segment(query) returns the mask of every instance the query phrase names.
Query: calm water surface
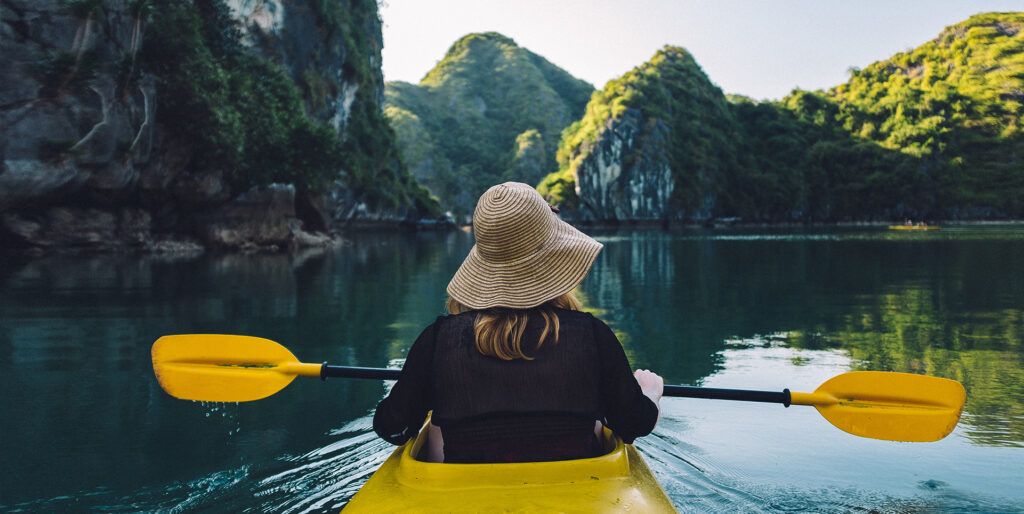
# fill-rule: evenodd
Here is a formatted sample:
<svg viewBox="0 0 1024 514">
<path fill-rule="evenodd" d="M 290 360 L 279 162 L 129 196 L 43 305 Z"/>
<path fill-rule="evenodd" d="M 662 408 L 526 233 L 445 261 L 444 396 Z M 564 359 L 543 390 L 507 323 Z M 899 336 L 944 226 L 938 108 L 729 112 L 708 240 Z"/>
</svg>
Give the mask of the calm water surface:
<svg viewBox="0 0 1024 514">
<path fill-rule="evenodd" d="M 900 233 L 877 229 L 654 231 L 594 233 L 606 246 L 579 291 L 587 307 L 616 330 L 634 366 L 657 370 L 671 383 L 755 389 L 811 391 L 830 377 L 849 370 L 904 371 L 958 379 L 969 391 L 966 412 L 954 434 L 937 443 L 913 444 L 862 439 L 837 430 L 810 408 L 685 399 L 664 399 L 662 419 L 654 434 L 636 443 L 681 511 L 1024 511 L 1024 227 L 950 227 L 931 233 Z M 5 456 L 0 479 L 0 511 L 328 511 L 340 508 L 392 449 L 372 435 L 369 416 L 388 384 L 366 380 L 298 380 L 272 398 L 240 405 L 179 401 L 163 393 L 152 376 L 149 349 L 158 336 L 175 333 L 232 333 L 266 337 L 284 344 L 303 361 L 380 367 L 398 366 L 417 333 L 442 312 L 444 286 L 473 243 L 471 234 L 357 235 L 333 252 L 280 255 L 0 258 L 0 451 Z"/>
</svg>

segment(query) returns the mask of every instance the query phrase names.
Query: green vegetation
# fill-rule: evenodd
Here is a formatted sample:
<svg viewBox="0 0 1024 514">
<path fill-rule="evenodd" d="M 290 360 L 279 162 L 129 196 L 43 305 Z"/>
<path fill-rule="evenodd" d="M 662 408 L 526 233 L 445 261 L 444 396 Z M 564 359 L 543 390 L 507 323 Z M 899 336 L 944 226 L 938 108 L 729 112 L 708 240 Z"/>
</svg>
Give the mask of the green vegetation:
<svg viewBox="0 0 1024 514">
<path fill-rule="evenodd" d="M 797 91 L 780 104 L 739 102 L 732 106 L 741 131 L 744 151 L 740 158 L 740 167 L 728 176 L 725 196 L 720 203 L 722 216 L 735 216 L 754 221 L 779 221 L 794 220 L 827 221 L 886 219 L 908 216 L 916 218 L 928 216 L 934 210 L 919 162 L 907 155 L 881 147 L 875 143 L 854 137 L 833 124 L 820 122 L 827 105 L 817 94 Z"/>
<path fill-rule="evenodd" d="M 964 384 L 969 392 L 965 409 L 969 418 L 966 436 L 979 444 L 998 445 L 1019 445 L 1024 438 L 1024 406 L 1019 402 L 1024 396 L 1024 370 L 1020 335 L 1024 329 L 1024 319 L 1020 310 L 1010 309 L 994 312 L 985 311 L 954 317 L 940 307 L 944 304 L 931 289 L 901 285 L 877 296 L 874 305 L 847 314 L 827 337 L 822 337 L 819 330 L 791 332 L 788 336 L 789 343 L 796 348 L 839 348 L 847 350 L 861 369 L 924 374 L 954 379 Z M 1008 439 L 1004 432 L 1012 434 Z"/>
<path fill-rule="evenodd" d="M 544 179 L 539 190 L 550 198 L 571 207 L 576 205 L 575 194 L 563 196 L 574 187 L 573 173 L 589 155 L 610 118 L 620 119 L 627 110 L 637 110 L 645 122 L 640 125 L 640 133 L 631 153 L 624 156 L 625 166 L 639 161 L 649 154 L 664 153 L 677 182 L 671 202 L 678 210 L 691 212 L 701 208 L 706 191 L 720 189 L 721 174 L 736 167 L 738 137 L 736 122 L 721 91 L 711 83 L 690 54 L 681 48 L 668 46 L 657 52 L 651 60 L 609 83 L 593 96 L 582 119 L 568 127 L 563 133 L 557 154 L 559 171 Z M 664 141 L 664 129 L 670 134 L 671 141 Z"/>
<path fill-rule="evenodd" d="M 851 81 L 825 92 L 796 91 L 779 102 L 757 103 L 742 97 L 723 97 L 683 49 L 668 48 L 595 94 L 583 118 L 564 132 L 558 154 L 559 169 L 544 179 L 539 188 L 551 201 L 577 206 L 574 177 L 610 119 L 620 119 L 627 108 L 640 111 L 649 128 L 661 123 L 670 128 L 668 159 L 676 181 L 672 209 L 691 214 L 702 196 L 714 197 L 712 216 L 739 217 L 749 221 L 833 221 L 901 218 L 1022 217 L 1024 211 L 1024 13 L 997 13 L 978 15 L 945 30 L 936 40 L 861 70 L 851 69 Z M 651 144 L 642 137 L 636 152 L 652 151 Z"/>
<path fill-rule="evenodd" d="M 549 155 L 543 137 L 537 129 L 530 129 L 516 136 L 515 141 L 515 149 L 511 167 L 505 171 L 505 180 L 517 180 L 521 177 L 528 176 L 540 176 L 544 170 Z"/>
<path fill-rule="evenodd" d="M 156 74 L 161 95 L 161 120 L 175 136 L 195 149 L 196 167 L 222 170 L 233 185 L 242 190 L 254 185 L 266 185 L 272 182 L 285 182 L 313 190 L 322 188 L 335 178 L 342 164 L 340 140 L 329 128 L 305 117 L 299 92 L 284 71 L 270 62 L 243 52 L 239 33 L 223 3 L 205 3 L 205 12 L 190 2 L 158 4 L 143 49 L 146 69 Z"/>
<path fill-rule="evenodd" d="M 923 180 L 938 211 L 975 207 L 987 207 L 1009 216 L 1024 215 L 1024 162 L 1024 13 L 994 13 L 973 16 L 966 21 L 948 28 L 933 41 L 853 73 L 849 82 L 821 95 L 839 108 L 827 121 L 841 126 L 850 133 L 915 158 L 927 176 Z"/>
<path fill-rule="evenodd" d="M 157 77 L 161 100 L 161 120 L 173 137 L 195 149 L 193 168 L 220 170 L 238 191 L 275 182 L 294 184 L 299 190 L 322 191 L 337 181 L 369 199 L 371 208 L 396 208 L 408 205 L 428 214 L 440 214 L 437 204 L 407 173 L 398 158 L 395 137 L 375 100 L 380 71 L 370 69 L 367 52 L 379 52 L 379 48 L 362 48 L 354 34 L 364 29 L 360 16 L 376 16 L 376 3 L 366 0 L 314 3 L 323 29 L 329 40 L 340 43 L 327 51 L 348 55 L 345 77 L 359 86 L 342 139 L 332 126 L 307 114 L 307 105 L 324 102 L 325 86 L 305 74 L 306 96 L 286 70 L 269 60 L 245 52 L 240 32 L 223 0 L 191 1 L 133 5 L 140 15 L 152 9 L 142 52 L 143 68 Z"/>
<path fill-rule="evenodd" d="M 322 49 L 325 60 L 331 60 L 338 56 L 344 56 L 343 72 L 347 84 L 356 84 L 355 98 L 352 103 L 348 121 L 344 128 L 345 136 L 342 147 L 346 186 L 365 193 L 371 202 L 371 207 L 397 208 L 404 205 L 412 205 L 422 213 L 437 216 L 441 214 L 440 205 L 408 172 L 401 158 L 396 136 L 383 113 L 377 95 L 384 81 L 379 67 L 381 58 L 379 41 L 365 32 L 367 27 L 379 24 L 376 0 L 313 0 L 311 4 L 318 17 L 320 27 L 330 41 L 336 41 Z M 315 81 L 306 80 L 307 89 L 315 95 L 319 89 Z M 376 68 L 370 63 L 379 63 Z M 338 86 L 328 84 L 327 88 Z"/>
<path fill-rule="evenodd" d="M 415 175 L 455 213 L 465 215 L 471 212 L 476 199 L 488 186 L 507 180 L 536 183 L 555 166 L 554 149 L 562 129 L 582 113 L 593 87 L 575 78 L 543 58 L 518 46 L 513 40 L 496 33 L 469 34 L 453 44 L 442 61 L 417 85 L 405 83 L 388 83 L 386 93 L 387 114 L 399 137 L 405 159 Z"/>
</svg>

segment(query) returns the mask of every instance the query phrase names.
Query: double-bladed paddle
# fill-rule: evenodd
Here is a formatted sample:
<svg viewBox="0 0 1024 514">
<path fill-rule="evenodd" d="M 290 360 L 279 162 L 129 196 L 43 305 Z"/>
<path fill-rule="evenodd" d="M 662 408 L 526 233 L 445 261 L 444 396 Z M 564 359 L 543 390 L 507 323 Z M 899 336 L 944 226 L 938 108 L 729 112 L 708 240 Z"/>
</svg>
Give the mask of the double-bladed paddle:
<svg viewBox="0 0 1024 514">
<path fill-rule="evenodd" d="M 664 396 L 733 400 L 815 406 L 818 412 L 837 428 L 858 436 L 895 441 L 926 442 L 942 439 L 954 429 L 960 417 L 966 398 L 964 387 L 957 381 L 929 376 L 891 372 L 858 371 L 845 373 L 831 378 L 811 393 L 736 390 L 672 385 L 665 386 Z M 164 335 L 153 344 L 152 353 L 154 372 L 162 388 L 171 395 L 180 399 L 221 402 L 239 402 L 257 400 L 270 396 L 287 386 L 296 376 L 354 378 L 397 380 L 401 373 L 396 369 L 350 367 L 300 362 L 288 349 L 271 340 L 248 336 L 208 334 Z"/>
</svg>

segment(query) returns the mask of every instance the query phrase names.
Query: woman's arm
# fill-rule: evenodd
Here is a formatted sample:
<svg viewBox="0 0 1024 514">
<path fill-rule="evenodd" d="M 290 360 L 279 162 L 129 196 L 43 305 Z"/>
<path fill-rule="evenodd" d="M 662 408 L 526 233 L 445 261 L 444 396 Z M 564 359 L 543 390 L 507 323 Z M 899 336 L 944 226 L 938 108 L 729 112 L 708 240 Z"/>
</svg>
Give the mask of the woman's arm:
<svg viewBox="0 0 1024 514">
<path fill-rule="evenodd" d="M 649 434 L 657 423 L 659 416 L 658 402 L 663 391 L 663 384 L 660 376 L 645 370 L 639 370 L 634 377 L 621 344 L 608 326 L 595 318 L 594 330 L 596 343 L 601 361 L 601 391 L 605 414 L 606 425 L 628 443 L 632 442 L 635 438 Z"/>
<path fill-rule="evenodd" d="M 374 414 L 373 425 L 375 432 L 383 439 L 393 444 L 399 445 L 416 435 L 432 405 L 431 393 L 432 389 L 431 379 L 437 320 L 422 331 L 410 349 L 398 380 L 391 390 L 388 396 L 379 403 Z"/>
</svg>

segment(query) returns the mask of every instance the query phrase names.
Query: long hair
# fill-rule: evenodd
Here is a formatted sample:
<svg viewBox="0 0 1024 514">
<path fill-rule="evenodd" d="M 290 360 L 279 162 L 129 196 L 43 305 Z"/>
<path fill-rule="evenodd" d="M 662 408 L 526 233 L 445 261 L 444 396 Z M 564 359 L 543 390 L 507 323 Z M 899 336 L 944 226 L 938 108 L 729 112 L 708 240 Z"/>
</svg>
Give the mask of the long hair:
<svg viewBox="0 0 1024 514">
<path fill-rule="evenodd" d="M 534 309 L 513 309 L 497 307 L 478 311 L 474 323 L 475 346 L 481 354 L 506 360 L 520 359 L 533 360 L 521 350 L 521 342 L 531 312 L 539 313 L 546 322 L 537 344 L 538 349 L 552 332 L 554 344 L 558 342 L 559 320 L 554 308 L 580 311 L 582 307 L 578 299 L 570 292 L 551 300 Z M 457 314 L 472 310 L 450 297 L 447 302 L 447 309 L 450 314 Z"/>
</svg>

